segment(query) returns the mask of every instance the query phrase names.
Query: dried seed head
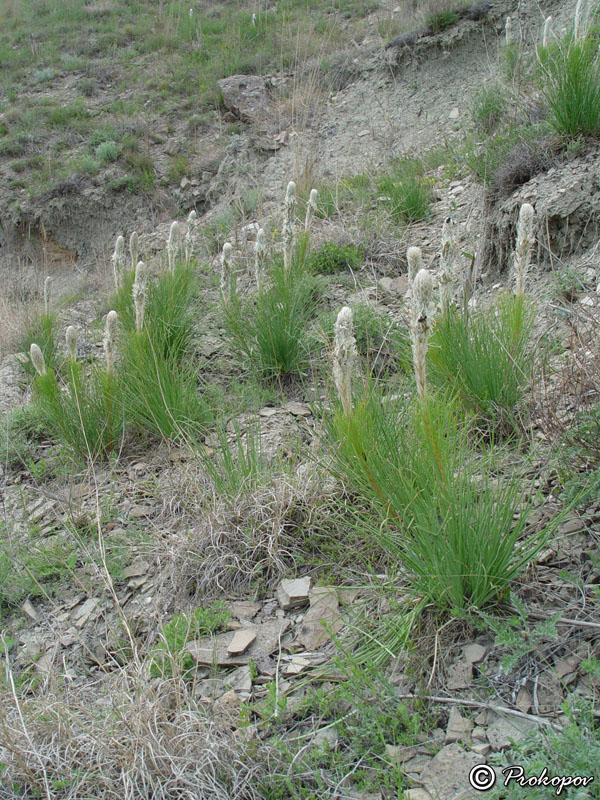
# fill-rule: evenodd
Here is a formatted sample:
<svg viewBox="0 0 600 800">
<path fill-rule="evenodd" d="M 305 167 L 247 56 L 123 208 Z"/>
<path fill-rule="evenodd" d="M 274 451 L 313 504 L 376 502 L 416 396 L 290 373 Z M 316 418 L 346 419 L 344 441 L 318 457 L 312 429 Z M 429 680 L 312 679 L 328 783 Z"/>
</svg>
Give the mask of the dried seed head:
<svg viewBox="0 0 600 800">
<path fill-rule="evenodd" d="M 131 269 L 134 270 L 138 261 L 139 249 L 139 238 L 137 232 L 133 231 L 130 236 L 129 245 L 131 261 Z"/>
<path fill-rule="evenodd" d="M 296 190 L 296 184 L 291 180 L 287 187 L 285 199 L 285 213 L 282 233 L 283 243 L 284 269 L 290 270 L 294 243 L 294 230 L 295 212 Z"/>
<path fill-rule="evenodd" d="M 173 221 L 170 228 L 167 246 L 168 268 L 171 273 L 174 269 L 175 263 L 180 244 L 180 229 L 177 222 Z"/>
<path fill-rule="evenodd" d="M 125 268 L 125 243 L 123 235 L 119 235 L 116 240 L 115 247 L 112 257 L 113 271 L 116 290 L 121 289 L 123 282 L 123 275 Z"/>
<path fill-rule="evenodd" d="M 350 413 L 352 409 L 352 377 L 355 359 L 357 355 L 356 342 L 353 332 L 353 317 L 352 310 L 348 307 L 343 307 L 340 311 L 336 320 L 333 359 L 333 375 L 335 384 L 345 413 Z"/>
<path fill-rule="evenodd" d="M 141 332 L 143 326 L 145 307 L 147 295 L 147 281 L 146 268 L 144 262 L 140 261 L 136 264 L 135 274 L 135 278 L 132 290 L 136 319 L 136 329 L 138 333 Z"/>
<path fill-rule="evenodd" d="M 69 325 L 66 330 L 66 335 L 65 335 L 67 347 L 69 352 L 70 359 L 73 361 L 77 361 L 77 350 L 78 334 L 75 326 Z"/>
<path fill-rule="evenodd" d="M 306 207 L 305 226 L 305 231 L 309 230 L 313 215 L 317 212 L 317 203 L 318 193 L 316 189 L 312 189 L 310 193 L 309 199 Z"/>
<path fill-rule="evenodd" d="M 506 45 L 510 45 L 513 41 L 513 29 L 511 17 L 507 15 L 505 25 L 505 41 Z"/>
<path fill-rule="evenodd" d="M 431 275 L 426 269 L 421 269 L 416 275 L 412 286 L 411 303 L 411 335 L 415 376 L 418 392 L 421 398 L 425 397 L 427 391 L 426 374 L 426 359 L 429 335 L 434 311 L 433 295 L 434 283 Z"/>
<path fill-rule="evenodd" d="M 108 373 L 112 373 L 114 366 L 114 360 L 116 343 L 118 326 L 118 316 L 116 311 L 112 310 L 107 314 L 103 343 L 106 360 L 106 369 Z"/>
<path fill-rule="evenodd" d="M 517 227 L 517 237 L 515 250 L 513 254 L 513 259 L 515 279 L 515 290 L 516 294 L 523 294 L 525 290 L 525 279 L 529 268 L 532 250 L 535 238 L 533 230 L 534 212 L 533 206 L 528 203 L 523 203 L 520 209 Z"/>
<path fill-rule="evenodd" d="M 45 360 L 42 352 L 40 348 L 36 343 L 32 343 L 30 347 L 30 357 L 34 367 L 38 375 L 43 375 L 46 373 L 46 369 Z"/>
<path fill-rule="evenodd" d="M 44 302 L 45 314 L 48 315 L 50 306 L 51 294 L 51 284 L 52 282 L 50 276 L 47 276 L 44 283 Z"/>
</svg>

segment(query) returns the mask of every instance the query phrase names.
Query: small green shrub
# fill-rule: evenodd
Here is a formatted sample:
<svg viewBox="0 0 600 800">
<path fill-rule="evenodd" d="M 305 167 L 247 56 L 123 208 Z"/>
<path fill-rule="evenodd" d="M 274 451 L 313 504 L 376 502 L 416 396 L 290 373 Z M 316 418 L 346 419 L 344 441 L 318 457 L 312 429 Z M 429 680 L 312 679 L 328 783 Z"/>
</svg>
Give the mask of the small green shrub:
<svg viewBox="0 0 600 800">
<path fill-rule="evenodd" d="M 108 140 L 101 143 L 97 146 L 95 151 L 96 159 L 101 163 L 107 163 L 116 161 L 119 157 L 120 153 L 118 145 L 113 140 Z"/>
<path fill-rule="evenodd" d="M 524 540 L 530 506 L 523 506 L 523 488 L 517 476 L 499 476 L 492 458 L 473 458 L 470 441 L 474 431 L 451 397 L 430 395 L 425 401 L 410 400 L 405 391 L 386 397 L 377 386 L 368 387 L 355 402 L 351 413 L 345 414 L 338 406 L 328 425 L 339 476 L 360 495 L 371 501 L 378 515 L 363 515 L 359 522 L 366 536 L 379 543 L 386 553 L 403 565 L 415 595 L 438 608 L 460 614 L 474 608 L 482 608 L 506 598 L 510 582 L 542 546 L 548 531 L 539 531 Z"/>
<path fill-rule="evenodd" d="M 425 24 L 435 34 L 440 33 L 457 23 L 460 19 L 459 15 L 455 12 L 449 9 L 444 9 L 427 14 Z"/>
<path fill-rule="evenodd" d="M 67 451 L 72 458 L 80 462 L 92 462 L 98 459 L 105 460 L 117 449 L 123 436 L 123 411 L 117 382 L 114 375 L 95 365 L 87 368 L 82 364 L 70 360 L 66 366 L 64 384 L 59 381 L 53 371 L 49 369 L 42 375 L 36 375 L 33 384 L 33 399 L 40 413 L 46 429 Z"/>
<path fill-rule="evenodd" d="M 287 272 L 282 265 L 277 264 L 272 268 L 267 285 L 261 289 L 253 300 L 242 301 L 234 287 L 224 294 L 222 305 L 226 327 L 234 349 L 255 370 L 263 377 L 269 379 L 302 372 L 307 360 L 306 333 L 309 321 L 316 315 L 316 299 L 321 283 L 301 265 L 296 264 Z"/>
<path fill-rule="evenodd" d="M 566 40 L 548 49 L 540 61 L 540 75 L 542 92 L 548 108 L 548 121 L 558 134 L 571 138 L 581 134 L 592 135 L 600 133 L 600 58 L 596 39 L 591 37 L 582 41 Z"/>
<path fill-rule="evenodd" d="M 497 128 L 502 120 L 507 108 L 508 101 L 503 87 L 498 84 L 485 87 L 477 92 L 471 104 L 471 116 L 477 129 L 488 135 Z"/>
<path fill-rule="evenodd" d="M 389 209 L 395 221 L 408 223 L 425 219 L 429 216 L 431 197 L 431 184 L 424 176 L 424 167 L 422 163 L 413 159 L 403 159 L 397 163 L 391 173 L 379 178 L 376 182 L 377 192 L 381 195 L 380 202 Z"/>
<path fill-rule="evenodd" d="M 476 311 L 467 317 L 452 309 L 438 320 L 432 335 L 428 352 L 428 370 L 432 382 L 447 387 L 458 395 L 466 407 L 494 427 L 507 427 L 511 430 L 517 423 L 519 405 L 532 381 L 535 363 L 531 337 L 535 315 L 533 306 L 525 297 L 506 294 L 492 307 Z"/>
<path fill-rule="evenodd" d="M 327 242 L 318 249 L 310 253 L 307 260 L 309 269 L 314 272 L 325 275 L 329 275 L 348 270 L 352 271 L 358 269 L 362 263 L 363 255 L 363 250 L 352 244 L 342 245 L 331 242 Z"/>
</svg>

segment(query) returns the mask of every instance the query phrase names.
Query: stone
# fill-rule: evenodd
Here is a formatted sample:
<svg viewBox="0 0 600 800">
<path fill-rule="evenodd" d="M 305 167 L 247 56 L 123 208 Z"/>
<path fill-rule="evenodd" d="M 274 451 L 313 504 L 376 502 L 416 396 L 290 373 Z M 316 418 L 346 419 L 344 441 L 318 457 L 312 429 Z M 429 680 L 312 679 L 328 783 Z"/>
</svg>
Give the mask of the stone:
<svg viewBox="0 0 600 800">
<path fill-rule="evenodd" d="M 228 608 L 232 615 L 238 619 L 245 619 L 252 620 L 261 609 L 261 604 L 256 602 L 248 601 L 236 601 L 228 604 Z"/>
<path fill-rule="evenodd" d="M 479 644 L 475 643 L 466 646 L 463 650 L 463 655 L 466 661 L 472 664 L 480 662 L 484 657 L 486 653 L 486 648 Z"/>
<path fill-rule="evenodd" d="M 284 405 L 284 409 L 289 413 L 295 416 L 310 416 L 312 412 L 311 411 L 310 407 L 305 404 L 293 401 L 289 401 Z"/>
<path fill-rule="evenodd" d="M 249 629 L 238 629 L 235 633 L 233 638 L 228 646 L 227 651 L 230 655 L 239 655 L 245 652 L 252 644 L 256 639 L 256 632 Z"/>
<path fill-rule="evenodd" d="M 37 623 L 41 621 L 37 611 L 33 605 L 30 600 L 26 600 L 22 605 L 21 610 L 33 621 Z"/>
<path fill-rule="evenodd" d="M 453 707 L 450 712 L 445 737 L 445 743 L 448 744 L 461 741 L 465 742 L 469 741 L 471 732 L 474 726 L 473 721 L 462 716 L 457 708 Z"/>
<path fill-rule="evenodd" d="M 420 788 L 413 788 L 404 791 L 403 796 L 404 800 L 433 800 L 432 796 L 426 789 Z"/>
<path fill-rule="evenodd" d="M 218 86 L 221 92 L 224 106 L 237 117 L 247 122 L 263 122 L 271 116 L 271 110 L 267 95 L 266 83 L 262 77 L 255 75 L 233 75 L 218 81 Z"/>
<path fill-rule="evenodd" d="M 454 107 L 450 112 L 448 116 L 450 117 L 448 118 L 454 120 L 459 119 L 460 115 L 460 113 L 458 107 Z"/>
<path fill-rule="evenodd" d="M 282 634 L 291 626 L 288 619 L 282 620 L 270 620 L 258 625 L 249 626 L 248 630 L 255 631 L 256 639 L 243 654 L 230 654 L 227 649 L 234 637 L 239 631 L 223 633 L 211 638 L 209 637 L 188 643 L 185 648 L 198 664 L 208 666 L 242 666 L 248 664 L 250 657 L 256 664 L 261 663 L 261 659 L 279 649 Z"/>
<path fill-rule="evenodd" d="M 446 683 L 449 690 L 454 691 L 460 689 L 466 688 L 470 685 L 472 678 L 473 667 L 471 663 L 466 660 L 461 660 L 450 666 Z"/>
<path fill-rule="evenodd" d="M 504 717 L 497 715 L 495 719 L 487 728 L 487 735 L 489 743 L 494 751 L 501 751 L 509 748 L 512 744 L 523 740 L 533 725 L 531 721 L 515 717 Z"/>
<path fill-rule="evenodd" d="M 343 626 L 339 613 L 339 604 L 336 591 L 328 587 L 315 587 L 310 596 L 310 608 L 303 620 L 298 639 L 308 651 L 315 650 L 330 639 L 330 634 L 324 625 L 335 635 Z"/>
<path fill-rule="evenodd" d="M 72 613 L 73 620 L 77 628 L 81 628 L 88 620 L 92 613 L 101 601 L 97 598 L 92 597 L 87 599 L 83 604 Z"/>
<path fill-rule="evenodd" d="M 250 692 L 252 689 L 252 683 L 249 666 L 243 666 L 238 668 L 228 675 L 224 680 L 224 685 L 237 692 Z"/>
<path fill-rule="evenodd" d="M 280 583 L 277 592 L 277 597 L 280 605 L 283 610 L 288 610 L 305 604 L 309 601 L 309 597 L 311 581 L 310 577 L 295 579 L 283 579 Z"/>
<path fill-rule="evenodd" d="M 144 575 L 148 571 L 150 567 L 149 563 L 142 559 L 135 559 L 135 561 L 128 567 L 123 570 L 123 578 L 131 578 L 138 577 Z"/>
<path fill-rule="evenodd" d="M 427 791 L 435 797 L 442 797 L 446 800 L 457 800 L 464 797 L 472 797 L 473 793 L 468 777 L 471 769 L 481 763 L 481 757 L 474 753 L 465 751 L 455 742 L 442 748 L 420 774 L 420 780 Z"/>
<path fill-rule="evenodd" d="M 404 294 L 408 288 L 408 278 L 406 274 L 404 274 L 394 278 L 386 277 L 379 278 L 378 285 L 386 291 L 392 293 Z"/>
<path fill-rule="evenodd" d="M 339 735 L 335 728 L 327 728 L 317 732 L 312 741 L 313 745 L 318 748 L 322 749 L 326 747 L 330 750 L 334 749 L 338 746 Z"/>
</svg>

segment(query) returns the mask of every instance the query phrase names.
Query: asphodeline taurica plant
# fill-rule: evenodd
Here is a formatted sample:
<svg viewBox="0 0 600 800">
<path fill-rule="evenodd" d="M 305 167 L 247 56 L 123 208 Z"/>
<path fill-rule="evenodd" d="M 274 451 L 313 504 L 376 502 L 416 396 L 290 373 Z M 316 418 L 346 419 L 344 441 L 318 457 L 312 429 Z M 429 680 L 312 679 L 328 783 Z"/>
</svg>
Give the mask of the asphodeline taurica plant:
<svg viewBox="0 0 600 800">
<path fill-rule="evenodd" d="M 47 276 L 44 283 L 44 307 L 45 313 L 48 317 L 50 311 L 51 291 L 51 285 L 52 281 L 50 277 L 51 276 Z"/>
<path fill-rule="evenodd" d="M 454 289 L 454 284 L 457 277 L 460 253 L 456 233 L 456 224 L 450 216 L 444 221 L 442 232 L 440 254 L 440 265 L 438 274 L 438 278 L 440 293 L 440 304 L 442 313 L 446 313 L 449 309 L 452 300 Z"/>
<path fill-rule="evenodd" d="M 123 236 L 119 235 L 116 240 L 115 247 L 112 257 L 113 272 L 115 285 L 117 291 L 123 286 L 123 276 L 125 269 L 125 241 Z"/>
<path fill-rule="evenodd" d="M 184 255 L 186 264 L 188 264 L 192 257 L 194 252 L 196 231 L 197 219 L 196 210 L 191 210 L 187 219 L 187 228 L 184 240 Z"/>
<path fill-rule="evenodd" d="M 291 180 L 287 187 L 285 199 L 285 209 L 283 229 L 282 231 L 283 245 L 284 268 L 287 272 L 290 269 L 294 244 L 295 228 L 294 224 L 295 220 L 296 184 Z"/>
<path fill-rule="evenodd" d="M 422 255 L 420 248 L 415 246 L 407 248 L 408 286 L 405 298 L 410 299 L 412 291 L 412 287 L 415 278 L 419 271 L 423 268 Z"/>
<path fill-rule="evenodd" d="M 145 307 L 147 295 L 147 283 L 146 268 L 144 262 L 140 261 L 136 264 L 135 273 L 135 278 L 132 289 L 132 295 L 134 304 L 136 323 L 136 330 L 139 334 L 143 328 Z"/>
<path fill-rule="evenodd" d="M 232 281 L 233 277 L 232 273 L 233 249 L 231 243 L 227 242 L 223 245 L 223 250 L 221 256 L 221 269 L 220 284 L 221 292 L 224 294 L 228 283 L 232 288 Z"/>
<path fill-rule="evenodd" d="M 74 362 L 77 360 L 77 350 L 78 334 L 75 326 L 69 325 L 66 330 L 65 337 L 70 360 Z"/>
<path fill-rule="evenodd" d="M 261 228 L 258 229 L 256 238 L 255 247 L 255 278 L 258 292 L 260 291 L 262 282 L 262 275 L 265 263 L 267 250 L 265 231 Z"/>
<path fill-rule="evenodd" d="M 177 221 L 173 221 L 170 227 L 169 235 L 167 245 L 167 250 L 168 268 L 169 272 L 173 272 L 175 267 L 175 263 L 178 253 L 180 245 L 180 229 Z"/>
<path fill-rule="evenodd" d="M 317 211 L 317 201 L 318 195 L 317 190 L 313 188 L 310 193 L 309 199 L 306 208 L 305 223 L 304 227 L 305 231 L 309 231 L 312 219 L 314 215 Z"/>
<path fill-rule="evenodd" d="M 131 271 L 135 270 L 136 265 L 138 261 L 139 249 L 139 238 L 137 232 L 133 231 L 130 236 L 129 245 L 131 261 Z"/>
<path fill-rule="evenodd" d="M 115 354 L 118 325 L 118 316 L 116 310 L 110 310 L 107 315 L 103 340 L 104 350 L 106 362 L 106 371 L 108 375 L 112 375 L 114 368 Z"/>
<path fill-rule="evenodd" d="M 352 375 L 357 354 L 356 341 L 353 332 L 353 314 L 351 309 L 345 305 L 339 312 L 335 325 L 335 332 L 334 347 L 332 359 L 333 363 L 333 374 L 334 380 L 344 413 L 349 414 L 353 409 L 352 388 Z"/>
<path fill-rule="evenodd" d="M 426 359 L 430 332 L 435 308 L 433 298 L 434 283 L 431 275 L 426 269 L 421 269 L 416 275 L 411 288 L 411 320 L 410 324 L 413 355 L 413 360 L 417 389 L 420 397 L 424 399 L 427 393 L 426 368 Z"/>
<path fill-rule="evenodd" d="M 515 292 L 518 296 L 524 294 L 525 288 L 525 280 L 529 268 L 532 250 L 535 239 L 533 230 L 534 210 L 533 206 L 528 203 L 523 203 L 520 209 L 517 230 L 517 235 L 516 246 L 513 254 L 513 258 L 515 281 Z"/>
<path fill-rule="evenodd" d="M 36 371 L 38 375 L 42 376 L 46 373 L 46 369 L 45 360 L 41 349 L 36 343 L 32 343 L 30 347 L 30 354 L 31 360 Z"/>
</svg>

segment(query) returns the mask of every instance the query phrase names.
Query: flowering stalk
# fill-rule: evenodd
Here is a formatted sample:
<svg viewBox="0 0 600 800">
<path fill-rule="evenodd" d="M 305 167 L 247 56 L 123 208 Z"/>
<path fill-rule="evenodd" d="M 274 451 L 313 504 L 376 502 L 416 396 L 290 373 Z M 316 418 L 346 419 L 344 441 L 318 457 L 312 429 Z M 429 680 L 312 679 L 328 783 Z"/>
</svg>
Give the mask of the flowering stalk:
<svg viewBox="0 0 600 800">
<path fill-rule="evenodd" d="M 139 334 L 143 328 L 145 307 L 147 295 L 147 281 L 146 268 L 144 262 L 140 261 L 136 264 L 135 274 L 135 278 L 132 289 L 132 294 L 134 303 L 136 322 L 136 330 Z"/>
<path fill-rule="evenodd" d="M 294 222 L 296 194 L 296 184 L 291 180 L 287 187 L 285 199 L 285 215 L 282 233 L 283 243 L 284 268 L 287 273 L 290 270 L 294 243 Z"/>
<path fill-rule="evenodd" d="M 262 279 L 262 274 L 266 257 L 266 249 L 265 233 L 263 229 L 259 228 L 256 238 L 255 247 L 255 277 L 258 291 L 260 291 Z"/>
<path fill-rule="evenodd" d="M 220 285 L 221 291 L 223 295 L 229 279 L 231 291 L 231 274 L 232 262 L 233 246 L 228 242 L 226 242 L 223 247 L 221 258 L 221 274 Z"/>
<path fill-rule="evenodd" d="M 318 193 L 316 189 L 312 189 L 310 193 L 309 199 L 306 208 L 305 224 L 304 227 L 305 231 L 309 230 L 312 219 L 317 210 L 317 201 Z"/>
<path fill-rule="evenodd" d="M 184 241 L 184 255 L 186 264 L 188 264 L 193 254 L 195 235 L 196 231 L 197 219 L 196 210 L 191 210 L 187 219 L 187 229 Z"/>
<path fill-rule="evenodd" d="M 115 287 L 117 291 L 123 286 L 123 275 L 125 268 L 125 243 L 123 235 L 119 235 L 116 240 L 115 247 L 112 257 L 113 273 L 114 275 Z"/>
<path fill-rule="evenodd" d="M 335 325 L 335 335 L 333 357 L 333 375 L 335 383 L 345 415 L 351 413 L 353 407 L 352 394 L 352 376 L 354 364 L 357 355 L 356 342 L 353 332 L 353 317 L 352 310 L 345 305 L 339 312 Z"/>
<path fill-rule="evenodd" d="M 508 47 L 513 43 L 513 29 L 511 17 L 507 15 L 505 23 L 505 43 Z"/>
<path fill-rule="evenodd" d="M 44 301 L 45 315 L 48 316 L 49 314 L 51 294 L 51 280 L 50 276 L 47 276 L 44 283 Z"/>
<path fill-rule="evenodd" d="M 118 316 L 116 311 L 112 310 L 107 315 L 103 342 L 106 361 L 106 372 L 111 377 L 114 369 L 115 349 L 117 336 Z"/>
<path fill-rule="evenodd" d="M 517 228 L 517 238 L 515 250 L 513 254 L 513 258 L 515 279 L 515 294 L 522 295 L 525 289 L 525 280 L 530 263 L 532 248 L 535 241 L 533 230 L 534 208 L 528 203 L 524 203 L 521 207 L 519 214 L 519 218 Z"/>
<path fill-rule="evenodd" d="M 453 285 L 457 275 L 457 271 L 459 251 L 458 243 L 456 237 L 456 228 L 451 216 L 444 221 L 442 232 L 440 258 L 439 280 L 440 294 L 440 303 L 442 314 L 448 313 L 453 293 Z"/>
<path fill-rule="evenodd" d="M 173 221 L 171 225 L 167 245 L 168 268 L 169 272 L 173 272 L 175 267 L 175 260 L 178 253 L 180 242 L 180 230 L 177 222 Z"/>
<path fill-rule="evenodd" d="M 587 34 L 589 24 L 590 8 L 589 0 L 578 0 L 575 11 L 574 28 L 574 39 L 577 41 L 584 39 Z"/>
<path fill-rule="evenodd" d="M 411 297 L 411 320 L 410 324 L 414 366 L 417 389 L 421 399 L 425 399 L 427 393 L 426 370 L 426 358 L 428 346 L 428 341 L 434 312 L 433 293 L 434 283 L 431 275 L 426 269 L 421 269 L 416 275 L 412 286 Z"/>
<path fill-rule="evenodd" d="M 133 231 L 130 236 L 129 245 L 131 260 L 131 271 L 135 270 L 138 261 L 139 249 L 139 238 L 137 232 Z"/>
<path fill-rule="evenodd" d="M 76 328 L 71 325 L 67 327 L 65 337 L 68 350 L 71 361 L 75 362 L 77 359 L 77 350 L 78 334 Z"/>
<path fill-rule="evenodd" d="M 551 27 L 552 17 L 548 16 L 545 20 L 544 24 L 542 40 L 542 47 L 547 49 L 549 42 L 551 31 Z"/>
<path fill-rule="evenodd" d="M 45 360 L 41 349 L 36 343 L 32 343 L 30 347 L 30 357 L 34 367 L 38 375 L 42 376 L 46 373 L 46 369 Z"/>
<path fill-rule="evenodd" d="M 408 287 L 405 296 L 407 300 L 410 300 L 414 279 L 423 266 L 421 249 L 417 247 L 409 247 L 407 250 Z"/>
</svg>

